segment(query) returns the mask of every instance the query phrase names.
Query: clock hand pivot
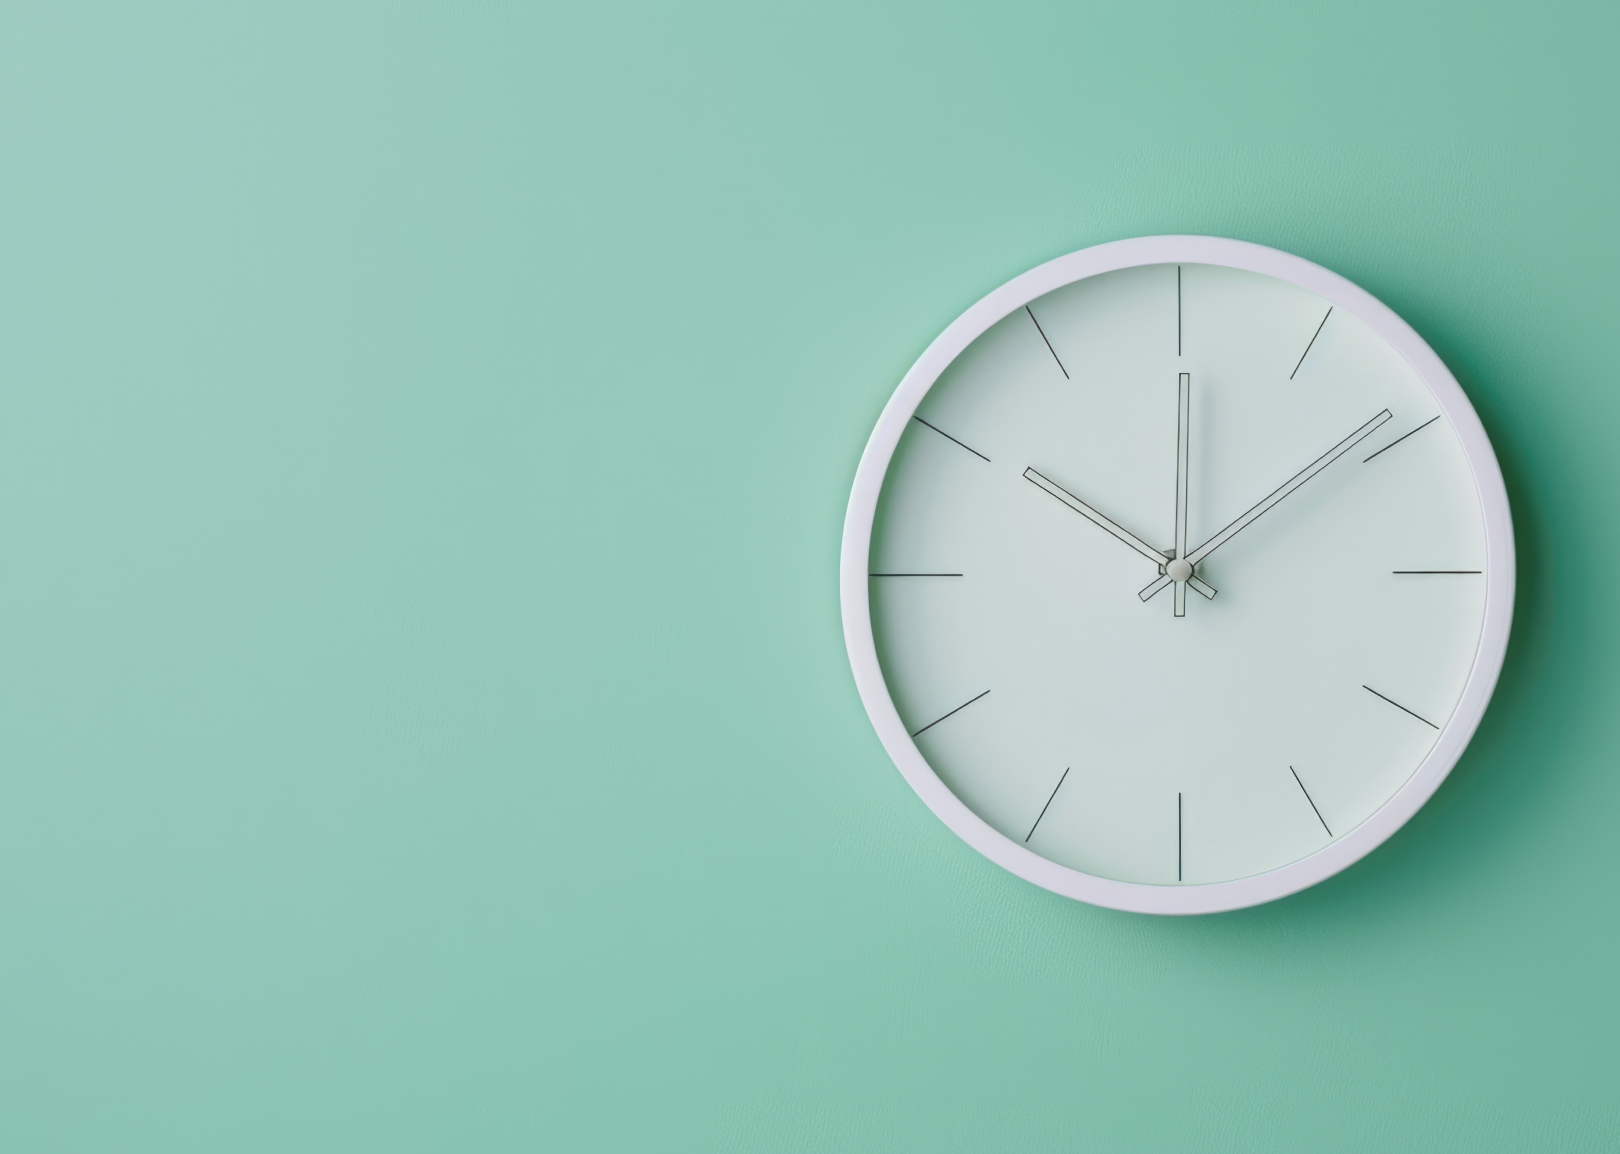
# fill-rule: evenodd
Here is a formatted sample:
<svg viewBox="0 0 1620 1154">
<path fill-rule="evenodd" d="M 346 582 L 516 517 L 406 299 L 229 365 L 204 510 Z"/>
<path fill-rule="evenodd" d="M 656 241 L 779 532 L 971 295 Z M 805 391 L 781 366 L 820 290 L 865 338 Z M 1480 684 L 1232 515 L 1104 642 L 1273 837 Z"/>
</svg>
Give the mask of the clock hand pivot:
<svg viewBox="0 0 1620 1154">
<path fill-rule="evenodd" d="M 1170 561 L 1166 567 L 1165 573 L 1172 581 L 1185 582 L 1191 578 L 1193 573 L 1193 566 L 1183 558 L 1177 558 Z"/>
</svg>

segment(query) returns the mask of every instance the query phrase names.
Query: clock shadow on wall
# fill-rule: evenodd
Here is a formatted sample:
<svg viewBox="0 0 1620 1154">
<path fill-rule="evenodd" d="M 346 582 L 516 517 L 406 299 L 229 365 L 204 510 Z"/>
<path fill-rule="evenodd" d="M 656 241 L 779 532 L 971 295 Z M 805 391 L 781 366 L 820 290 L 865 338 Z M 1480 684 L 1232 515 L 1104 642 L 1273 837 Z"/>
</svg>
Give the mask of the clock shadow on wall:
<svg viewBox="0 0 1620 1154">
<path fill-rule="evenodd" d="M 1430 907 L 1440 891 L 1470 892 L 1526 824 L 1527 809 L 1546 794 L 1547 779 L 1541 768 L 1555 760 L 1552 754 L 1587 704 L 1574 697 L 1542 692 L 1546 669 L 1581 665 L 1589 633 L 1561 627 L 1560 621 L 1583 616 L 1580 604 L 1555 605 L 1554 534 L 1542 510 L 1568 504 L 1571 498 L 1539 491 L 1522 440 L 1525 432 L 1492 403 L 1507 387 L 1495 372 L 1469 365 L 1474 342 L 1447 334 L 1445 317 L 1419 318 L 1417 302 L 1402 311 L 1418 320 L 1424 336 L 1451 369 L 1474 405 L 1495 449 L 1513 519 L 1516 584 L 1511 631 L 1501 672 L 1489 705 L 1466 751 L 1430 802 L 1379 849 L 1339 875 L 1272 906 L 1236 911 L 1228 918 L 1198 920 L 1204 925 L 1296 916 L 1303 911 L 1335 915 L 1371 902 L 1387 916 L 1393 903 L 1409 902 L 1418 908 Z"/>
<path fill-rule="evenodd" d="M 1546 767 L 1558 763 L 1557 752 L 1586 710 L 1603 706 L 1575 695 L 1548 691 L 1547 671 L 1562 670 L 1561 684 L 1585 682 L 1567 675 L 1587 663 L 1596 635 L 1575 623 L 1592 619 L 1590 583 L 1557 582 L 1553 568 L 1558 528 L 1545 512 L 1578 506 L 1577 493 L 1548 491 L 1562 475 L 1534 467 L 1525 437 L 1531 434 L 1497 400 L 1515 389 L 1501 367 L 1507 358 L 1492 354 L 1488 333 L 1462 332 L 1449 312 L 1425 312 L 1423 298 L 1403 302 L 1393 289 L 1384 290 L 1448 366 L 1474 406 L 1494 448 L 1513 521 L 1516 584 L 1510 635 L 1498 683 L 1476 733 L 1444 784 L 1422 810 L 1374 852 L 1336 876 L 1284 900 L 1212 919 L 1162 920 L 1155 924 L 1202 927 L 1195 932 L 1246 947 L 1256 926 L 1294 927 L 1301 917 L 1342 923 L 1343 915 L 1367 907 L 1378 920 L 1399 919 L 1403 910 L 1420 913 L 1479 892 L 1482 879 L 1507 866 L 1503 859 L 1528 832 L 1534 807 L 1551 799 Z"/>
</svg>

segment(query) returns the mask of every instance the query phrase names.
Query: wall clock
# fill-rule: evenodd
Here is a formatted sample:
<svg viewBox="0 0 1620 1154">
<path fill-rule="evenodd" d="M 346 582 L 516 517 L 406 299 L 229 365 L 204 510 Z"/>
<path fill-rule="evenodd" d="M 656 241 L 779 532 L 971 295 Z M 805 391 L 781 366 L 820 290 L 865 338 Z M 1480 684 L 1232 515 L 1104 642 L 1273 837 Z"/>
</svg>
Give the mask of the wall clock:
<svg viewBox="0 0 1620 1154">
<path fill-rule="evenodd" d="M 1272 900 L 1320 881 L 1369 853 L 1419 809 L 1454 765 L 1483 715 L 1504 658 L 1514 595 L 1514 552 L 1509 507 L 1496 458 L 1472 406 L 1435 352 L 1390 309 L 1344 278 L 1283 251 L 1216 237 L 1161 236 L 1107 243 L 1047 262 L 992 292 L 946 328 L 908 372 L 884 410 L 859 464 L 845 523 L 840 580 L 846 644 L 861 697 L 886 751 L 929 808 L 978 852 L 1040 887 L 1102 906 L 1156 913 L 1214 912 Z"/>
</svg>

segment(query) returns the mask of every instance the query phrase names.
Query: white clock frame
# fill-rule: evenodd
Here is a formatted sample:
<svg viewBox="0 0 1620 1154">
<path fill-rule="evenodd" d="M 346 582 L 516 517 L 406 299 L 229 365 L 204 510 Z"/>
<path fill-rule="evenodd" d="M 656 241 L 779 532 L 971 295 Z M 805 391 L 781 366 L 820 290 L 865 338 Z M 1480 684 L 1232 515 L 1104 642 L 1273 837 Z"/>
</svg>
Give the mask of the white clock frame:
<svg viewBox="0 0 1620 1154">
<path fill-rule="evenodd" d="M 1515 585 L 1515 556 L 1510 509 L 1499 465 L 1480 419 L 1454 377 L 1425 341 L 1391 309 L 1352 282 L 1299 256 L 1251 243 L 1209 236 L 1167 235 L 1120 240 L 1069 253 L 1032 269 L 985 296 L 945 329 L 918 358 L 887 403 L 862 454 L 846 513 L 841 554 L 840 589 L 845 642 L 859 694 L 883 746 L 913 789 L 940 820 L 978 852 L 1021 878 L 1056 893 L 1096 905 L 1142 913 L 1185 914 L 1218 912 L 1264 903 L 1307 888 L 1350 866 L 1394 834 L 1435 792 L 1457 762 L 1484 715 L 1501 670 L 1510 631 Z M 1259 273 L 1305 288 L 1364 322 L 1402 356 L 1425 383 L 1458 436 L 1470 466 L 1483 513 L 1486 544 L 1486 592 L 1481 637 L 1461 698 L 1431 751 L 1401 788 L 1358 827 L 1308 856 L 1258 875 L 1208 884 L 1161 885 L 1126 882 L 1086 874 L 1043 858 L 994 829 L 956 797 L 924 759 L 894 706 L 876 654 L 869 604 L 869 549 L 876 507 L 893 453 L 912 416 L 940 375 L 971 343 L 998 321 L 1055 289 L 1098 274 L 1147 264 L 1211 264 Z"/>
</svg>

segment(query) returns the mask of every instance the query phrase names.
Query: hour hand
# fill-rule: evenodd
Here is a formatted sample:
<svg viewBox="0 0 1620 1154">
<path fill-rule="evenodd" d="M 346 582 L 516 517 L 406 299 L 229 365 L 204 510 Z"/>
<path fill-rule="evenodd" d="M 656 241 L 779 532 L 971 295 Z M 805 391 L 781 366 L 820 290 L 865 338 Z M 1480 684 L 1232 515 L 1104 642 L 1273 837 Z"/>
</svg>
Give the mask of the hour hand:
<svg viewBox="0 0 1620 1154">
<path fill-rule="evenodd" d="M 1167 565 L 1172 558 L 1148 545 L 1139 538 L 1032 468 L 1027 468 L 1022 475 L 1027 479 L 1057 499 L 1148 559 L 1161 566 Z"/>
<path fill-rule="evenodd" d="M 1171 563 L 1172 557 L 1148 544 L 1074 495 L 1032 468 L 1026 468 L 1023 474 L 1025 478 L 1129 547 L 1163 569 Z M 1213 597 L 1216 591 L 1194 576 L 1188 583 L 1206 597 Z"/>
</svg>

